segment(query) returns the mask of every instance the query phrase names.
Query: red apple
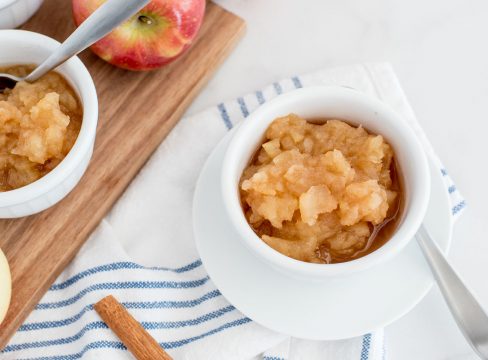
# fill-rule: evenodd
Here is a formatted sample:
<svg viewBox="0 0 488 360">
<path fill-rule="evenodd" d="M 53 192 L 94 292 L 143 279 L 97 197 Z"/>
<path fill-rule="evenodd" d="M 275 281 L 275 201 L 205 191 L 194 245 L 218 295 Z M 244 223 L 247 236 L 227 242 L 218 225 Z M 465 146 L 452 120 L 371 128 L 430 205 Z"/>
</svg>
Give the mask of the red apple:
<svg viewBox="0 0 488 360">
<path fill-rule="evenodd" d="M 92 51 L 107 62 L 119 67 L 131 70 L 148 70 L 160 67 L 174 60 L 190 47 L 201 25 L 205 9 L 205 0 L 152 0 L 148 5 L 105 37 L 90 47 Z M 78 26 L 106 0 L 72 0 L 72 5 L 74 20 Z"/>
</svg>

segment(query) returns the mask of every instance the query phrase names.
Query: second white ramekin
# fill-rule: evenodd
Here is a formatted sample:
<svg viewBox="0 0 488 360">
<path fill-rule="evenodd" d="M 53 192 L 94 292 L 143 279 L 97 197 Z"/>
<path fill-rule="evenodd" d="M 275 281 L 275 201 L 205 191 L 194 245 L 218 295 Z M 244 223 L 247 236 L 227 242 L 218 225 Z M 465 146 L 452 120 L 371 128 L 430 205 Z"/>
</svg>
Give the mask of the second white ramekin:
<svg viewBox="0 0 488 360">
<path fill-rule="evenodd" d="M 303 88 L 280 96 L 266 103 L 253 113 L 236 129 L 225 156 L 222 169 L 222 196 L 231 222 L 239 234 L 239 238 L 257 257 L 281 271 L 292 276 L 312 280 L 320 280 L 365 270 L 390 258 L 401 250 L 414 236 L 425 216 L 430 196 L 430 175 L 428 162 L 422 146 L 413 131 L 402 118 L 385 104 L 358 91 L 338 86 Z M 306 119 L 330 118 L 346 120 L 354 124 L 363 126 L 374 133 L 383 135 L 393 148 L 402 173 L 405 193 L 405 201 L 402 218 L 392 238 L 379 249 L 361 258 L 348 262 L 333 264 L 316 264 L 299 261 L 286 256 L 273 249 L 258 237 L 247 222 L 241 207 L 238 185 L 241 175 L 257 148 L 261 145 L 265 131 L 273 120 L 291 113 L 294 113 Z"/>
<path fill-rule="evenodd" d="M 55 204 L 68 194 L 78 182 L 84 173 L 91 158 L 95 140 L 98 115 L 98 102 L 95 87 L 89 72 L 78 57 L 73 57 L 55 70 L 62 74 L 73 87 L 80 99 L 83 107 L 83 116 L 81 130 L 73 147 L 62 162 L 49 173 L 40 179 L 21 188 L 5 192 L 0 192 L 0 218 L 12 218 L 30 215 L 41 211 Z M 20 30 L 0 30 L 0 66 L 24 64 L 38 64 L 60 45 L 56 40 L 37 33 Z"/>
</svg>

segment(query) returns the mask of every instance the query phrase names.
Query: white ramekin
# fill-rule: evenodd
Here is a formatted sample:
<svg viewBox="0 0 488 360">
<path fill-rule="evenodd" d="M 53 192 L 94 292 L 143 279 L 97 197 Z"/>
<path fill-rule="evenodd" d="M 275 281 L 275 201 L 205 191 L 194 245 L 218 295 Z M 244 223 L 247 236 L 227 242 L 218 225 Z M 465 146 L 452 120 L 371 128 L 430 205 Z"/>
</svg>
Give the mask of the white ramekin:
<svg viewBox="0 0 488 360">
<path fill-rule="evenodd" d="M 364 270 L 388 259 L 399 252 L 413 237 L 418 229 L 426 213 L 430 192 L 430 173 L 426 156 L 416 135 L 401 117 L 383 103 L 352 89 L 331 86 L 303 88 L 280 96 L 266 103 L 246 119 L 235 132 L 225 155 L 221 175 L 223 200 L 231 222 L 240 235 L 239 239 L 260 259 L 285 273 L 298 278 L 313 280 L 327 279 L 333 276 L 344 275 Z M 306 119 L 319 118 L 333 118 L 345 120 L 357 125 L 362 125 L 372 132 L 383 135 L 394 149 L 396 158 L 401 169 L 405 191 L 405 203 L 402 218 L 395 233 L 387 243 L 373 253 L 353 261 L 335 264 L 312 264 L 290 258 L 276 251 L 265 243 L 256 235 L 247 222 L 241 207 L 238 185 L 242 172 L 261 143 L 266 129 L 275 118 L 294 113 Z"/>
<path fill-rule="evenodd" d="M 78 57 L 73 57 L 55 70 L 62 74 L 74 88 L 80 98 L 83 108 L 83 116 L 81 129 L 77 139 L 71 150 L 59 165 L 41 179 L 21 188 L 5 192 L 0 192 L 0 218 L 12 218 L 30 215 L 41 211 L 55 204 L 68 194 L 78 182 L 86 170 L 93 151 L 98 117 L 98 102 L 95 87 L 92 79 L 86 68 Z M 22 64 L 38 64 L 60 45 L 56 40 L 37 33 L 20 30 L 0 30 L 0 66 Z"/>
<path fill-rule="evenodd" d="M 15 28 L 21 25 L 29 19 L 39 8 L 43 1 L 44 0 L 0 0 L 0 29 L 10 29 Z"/>
</svg>

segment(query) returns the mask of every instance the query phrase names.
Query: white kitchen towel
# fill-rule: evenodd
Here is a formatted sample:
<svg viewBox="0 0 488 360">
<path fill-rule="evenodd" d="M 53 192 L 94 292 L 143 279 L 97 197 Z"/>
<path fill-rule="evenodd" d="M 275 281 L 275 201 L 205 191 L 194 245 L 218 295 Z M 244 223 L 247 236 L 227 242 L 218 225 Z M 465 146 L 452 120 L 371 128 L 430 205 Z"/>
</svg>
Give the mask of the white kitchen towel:
<svg viewBox="0 0 488 360">
<path fill-rule="evenodd" d="M 209 278 L 199 259 L 192 236 L 191 212 L 192 196 L 196 180 L 207 156 L 227 131 L 246 117 L 261 104 L 280 94 L 303 86 L 320 85 L 340 85 L 352 87 L 378 98 L 393 107 L 414 129 L 435 161 L 446 182 L 446 191 L 450 194 L 452 215 L 457 217 L 466 205 L 424 136 L 390 65 L 382 63 L 350 66 L 319 71 L 315 73 L 283 80 L 263 89 L 183 119 L 170 134 L 133 182 L 111 212 L 46 294 L 1 354 L 2 359 L 39 359 L 52 360 L 91 359 L 128 359 L 132 358 L 123 345 L 101 320 L 93 309 L 93 304 L 108 294 L 112 294 L 126 306 L 129 310 L 175 359 L 264 359 L 268 360 L 319 359 L 350 360 L 383 359 L 385 355 L 383 329 L 361 337 L 342 341 L 326 342 L 298 340 L 271 331 L 253 322 L 227 302 Z M 127 255 L 121 244 L 122 242 L 133 258 Z"/>
</svg>

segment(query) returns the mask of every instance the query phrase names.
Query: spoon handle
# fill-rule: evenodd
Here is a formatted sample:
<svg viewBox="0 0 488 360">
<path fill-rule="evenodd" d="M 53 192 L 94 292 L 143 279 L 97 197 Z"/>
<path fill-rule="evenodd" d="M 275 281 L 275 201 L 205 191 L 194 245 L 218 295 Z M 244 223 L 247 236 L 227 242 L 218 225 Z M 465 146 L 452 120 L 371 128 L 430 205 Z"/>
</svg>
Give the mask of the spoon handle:
<svg viewBox="0 0 488 360">
<path fill-rule="evenodd" d="M 464 335 L 475 351 L 482 359 L 488 359 L 488 317 L 486 313 L 455 271 L 450 265 L 435 242 L 433 240 L 424 226 L 422 225 L 416 236 L 418 242 L 422 250 L 434 276 L 441 290 L 453 316 Z"/>
<path fill-rule="evenodd" d="M 56 50 L 33 71 L 25 78 L 26 81 L 33 82 L 71 57 L 77 54 L 91 45 L 106 35 L 128 18 L 136 13 L 151 1 L 149 0 L 109 0 L 104 3 L 85 20 Z"/>
</svg>

